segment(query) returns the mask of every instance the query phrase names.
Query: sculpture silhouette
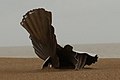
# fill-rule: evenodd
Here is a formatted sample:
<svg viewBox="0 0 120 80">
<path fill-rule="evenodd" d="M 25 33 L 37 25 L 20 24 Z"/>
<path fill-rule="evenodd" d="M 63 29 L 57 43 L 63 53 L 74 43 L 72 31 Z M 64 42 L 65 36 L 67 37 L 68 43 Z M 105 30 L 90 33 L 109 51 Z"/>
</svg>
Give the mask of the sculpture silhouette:
<svg viewBox="0 0 120 80">
<path fill-rule="evenodd" d="M 72 46 L 68 45 L 67 45 L 63 47 L 61 47 L 58 43 L 57 45 L 56 35 L 54 33 L 54 27 L 50 24 L 52 24 L 52 13 L 49 11 L 44 10 L 46 9 L 41 8 L 37 9 L 34 9 L 29 11 L 24 15 L 22 20 L 20 24 L 27 30 L 30 35 L 30 38 L 32 42 L 35 53 L 37 54 L 39 58 L 43 59 L 45 62 L 43 64 L 43 68 L 48 67 L 50 63 L 53 66 L 51 67 L 58 68 L 73 68 L 78 69 L 82 68 L 86 65 L 91 65 L 91 64 L 96 62 L 98 57 L 97 56 L 97 55 L 93 57 L 87 54 L 88 53 L 82 53 L 84 54 L 77 53 L 72 50 L 73 48 Z"/>
</svg>

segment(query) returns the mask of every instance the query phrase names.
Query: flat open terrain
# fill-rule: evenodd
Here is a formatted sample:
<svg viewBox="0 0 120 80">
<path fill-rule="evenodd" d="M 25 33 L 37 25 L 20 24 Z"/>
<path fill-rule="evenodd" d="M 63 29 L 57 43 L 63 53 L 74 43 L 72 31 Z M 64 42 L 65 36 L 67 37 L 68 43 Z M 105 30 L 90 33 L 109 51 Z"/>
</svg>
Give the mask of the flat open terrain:
<svg viewBox="0 0 120 80">
<path fill-rule="evenodd" d="M 100 59 L 99 60 L 97 63 L 92 65 L 88 67 L 87 65 L 86 68 L 78 71 L 73 70 L 69 69 L 70 70 L 64 69 L 65 70 L 53 69 L 47 69 L 41 70 L 41 66 L 43 61 L 41 59 L 35 58 L 0 58 L 0 80 L 120 80 L 120 58 L 118 58 Z"/>
</svg>

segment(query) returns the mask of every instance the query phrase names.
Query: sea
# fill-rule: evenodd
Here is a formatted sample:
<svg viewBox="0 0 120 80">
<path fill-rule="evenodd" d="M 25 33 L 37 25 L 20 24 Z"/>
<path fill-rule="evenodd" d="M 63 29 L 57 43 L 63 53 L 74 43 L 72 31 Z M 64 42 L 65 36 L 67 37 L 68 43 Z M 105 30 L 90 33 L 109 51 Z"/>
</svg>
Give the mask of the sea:
<svg viewBox="0 0 120 80">
<path fill-rule="evenodd" d="M 73 46 L 73 50 L 79 52 L 85 52 L 94 54 L 98 55 L 99 58 L 120 58 L 120 43 L 103 43 L 99 44 L 74 44 L 70 46 Z M 15 58 L 38 58 L 38 56 L 36 55 L 32 46 L 13 46 L 15 47 L 11 46 L 13 47 L 0 47 L 0 57 Z"/>
</svg>

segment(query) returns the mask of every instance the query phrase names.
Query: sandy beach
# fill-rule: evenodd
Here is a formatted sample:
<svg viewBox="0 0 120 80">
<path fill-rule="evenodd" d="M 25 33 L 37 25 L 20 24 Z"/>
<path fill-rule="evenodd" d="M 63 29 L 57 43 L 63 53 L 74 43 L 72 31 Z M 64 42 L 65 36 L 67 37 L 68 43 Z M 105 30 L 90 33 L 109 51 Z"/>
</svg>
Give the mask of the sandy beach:
<svg viewBox="0 0 120 80">
<path fill-rule="evenodd" d="M 62 70 L 56 69 L 47 69 L 41 70 L 41 66 L 43 61 L 41 59 L 37 58 L 0 58 L 0 80 L 120 80 L 120 58 L 100 58 L 98 62 L 97 63 L 90 66 L 86 66 L 85 69 L 84 69 L 77 71 L 69 69 L 60 69 Z"/>
</svg>

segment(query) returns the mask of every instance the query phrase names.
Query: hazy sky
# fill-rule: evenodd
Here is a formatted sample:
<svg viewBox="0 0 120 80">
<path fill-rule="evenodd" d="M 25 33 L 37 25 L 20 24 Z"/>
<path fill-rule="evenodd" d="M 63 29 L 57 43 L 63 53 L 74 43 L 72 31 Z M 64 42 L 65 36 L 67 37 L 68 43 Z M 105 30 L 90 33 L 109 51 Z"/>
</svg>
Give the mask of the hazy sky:
<svg viewBox="0 0 120 80">
<path fill-rule="evenodd" d="M 53 15 L 53 26 L 55 27 L 55 31 L 57 35 L 58 42 L 61 44 L 66 44 L 68 43 L 73 44 L 78 43 L 82 44 L 87 43 L 103 43 L 120 42 L 120 0 L 0 0 L 0 46 L 14 46 L 31 45 L 30 41 L 28 37 L 28 34 L 24 28 L 22 28 L 20 24 L 19 24 L 24 14 L 31 9 L 37 8 L 41 8 L 42 7 L 48 10 L 52 11 Z"/>
</svg>

